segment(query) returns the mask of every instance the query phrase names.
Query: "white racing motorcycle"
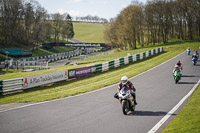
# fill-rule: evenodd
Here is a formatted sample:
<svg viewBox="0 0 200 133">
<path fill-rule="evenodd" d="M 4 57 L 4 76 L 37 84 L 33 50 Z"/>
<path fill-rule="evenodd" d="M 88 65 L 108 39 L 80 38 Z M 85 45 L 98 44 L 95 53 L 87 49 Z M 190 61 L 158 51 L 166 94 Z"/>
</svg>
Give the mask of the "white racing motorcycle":
<svg viewBox="0 0 200 133">
<path fill-rule="evenodd" d="M 119 92 L 118 94 L 120 102 L 122 105 L 122 110 L 124 115 L 128 115 L 126 114 L 130 111 L 135 111 L 135 107 L 133 95 L 132 97 L 131 92 L 129 88 L 125 86 L 119 91 Z"/>
</svg>

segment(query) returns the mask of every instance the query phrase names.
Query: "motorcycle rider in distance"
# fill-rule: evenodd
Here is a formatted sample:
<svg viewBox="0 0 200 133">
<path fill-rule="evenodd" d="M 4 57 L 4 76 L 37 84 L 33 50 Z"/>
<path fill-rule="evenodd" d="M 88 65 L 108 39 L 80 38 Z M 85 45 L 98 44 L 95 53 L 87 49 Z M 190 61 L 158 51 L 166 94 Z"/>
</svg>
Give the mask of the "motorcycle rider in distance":
<svg viewBox="0 0 200 133">
<path fill-rule="evenodd" d="M 135 95 L 136 90 L 132 83 L 130 83 L 132 82 L 127 80 L 129 79 L 125 76 L 124 75 L 121 79 L 121 81 L 119 85 L 118 86 L 118 92 L 113 96 L 118 99 L 119 99 L 118 94 L 123 87 L 124 86 L 126 85 L 130 90 L 131 92 L 132 97 L 133 95 L 134 100 L 134 104 L 137 105 L 136 98 L 136 93 Z"/>
<path fill-rule="evenodd" d="M 187 50 L 186 50 L 188 55 L 190 55 L 190 48 L 189 46 Z"/>
<path fill-rule="evenodd" d="M 177 71 L 181 73 L 182 73 L 181 68 L 177 65 L 175 65 L 175 67 L 173 71 L 173 77 L 175 72 L 176 71 Z M 180 78 L 181 80 L 181 77 Z"/>
<path fill-rule="evenodd" d="M 181 71 L 183 68 L 183 66 L 181 62 L 179 61 L 181 60 L 177 60 L 176 66 L 177 64 L 179 68 L 180 66 Z"/>
<path fill-rule="evenodd" d="M 199 55 L 198 51 L 195 51 L 195 52 L 192 57 L 192 58 L 196 58 L 196 61 L 199 57 Z"/>
</svg>

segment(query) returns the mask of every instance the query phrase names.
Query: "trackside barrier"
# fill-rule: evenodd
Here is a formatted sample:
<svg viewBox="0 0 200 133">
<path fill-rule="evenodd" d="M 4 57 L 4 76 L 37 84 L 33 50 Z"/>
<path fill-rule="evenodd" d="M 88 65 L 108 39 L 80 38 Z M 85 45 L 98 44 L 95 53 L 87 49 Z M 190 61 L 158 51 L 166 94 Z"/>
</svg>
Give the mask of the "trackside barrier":
<svg viewBox="0 0 200 133">
<path fill-rule="evenodd" d="M 23 89 L 33 88 L 39 86 L 52 83 L 61 81 L 69 79 L 68 78 L 68 71 L 58 71 L 60 72 L 55 72 L 44 74 L 32 76 L 26 77 L 23 78 Z"/>
<path fill-rule="evenodd" d="M 164 48 L 162 47 L 160 48 L 159 48 L 148 51 L 138 54 L 130 56 L 129 56 L 122 58 L 116 59 L 108 62 L 104 62 L 104 63 L 91 66 L 87 67 L 83 67 L 81 71 L 81 68 L 69 70 L 68 69 L 69 73 L 69 79 L 72 78 L 76 78 L 89 75 L 95 73 L 104 72 L 121 66 L 136 62 L 151 56 L 151 55 L 155 55 L 159 53 L 164 51 Z M 79 75 L 79 73 L 82 73 L 82 76 Z M 93 68 L 93 71 L 90 69 Z"/>
<path fill-rule="evenodd" d="M 18 92 L 23 90 L 23 78 L 16 78 L 18 79 L 3 80 L 0 81 L 0 93 L 1 95 L 6 94 L 8 94 L 14 92 Z"/>
<path fill-rule="evenodd" d="M 59 60 L 68 58 L 76 56 L 83 54 L 83 50 L 78 48 L 77 48 L 74 50 L 62 53 L 54 54 L 46 56 L 36 57 L 23 58 L 16 60 L 12 60 L 14 61 L 9 60 L 10 67 L 11 66 L 15 68 L 27 66 L 33 66 L 37 65 L 46 64 L 48 60 L 48 62 L 50 62 Z M 88 48 L 86 52 L 88 54 L 93 52 L 95 51 L 91 48 Z M 5 62 L 0 62 L 3 64 L 5 64 Z"/>
<path fill-rule="evenodd" d="M 57 82 L 74 78 L 84 77 L 85 76 L 90 75 L 94 73 L 100 73 L 106 71 L 125 65 L 136 62 L 156 54 L 160 53 L 164 51 L 164 48 L 162 47 L 160 48 L 159 48 L 147 51 L 143 53 L 133 55 L 122 58 L 117 59 L 107 62 L 100 64 L 73 69 L 62 71 L 44 74 L 27 77 L 20 78 L 7 80 L 0 80 L 0 94 L 3 95 L 11 93 L 18 91 L 23 91 L 24 89 L 33 88 L 37 86 L 39 86 L 51 83 Z"/>
</svg>

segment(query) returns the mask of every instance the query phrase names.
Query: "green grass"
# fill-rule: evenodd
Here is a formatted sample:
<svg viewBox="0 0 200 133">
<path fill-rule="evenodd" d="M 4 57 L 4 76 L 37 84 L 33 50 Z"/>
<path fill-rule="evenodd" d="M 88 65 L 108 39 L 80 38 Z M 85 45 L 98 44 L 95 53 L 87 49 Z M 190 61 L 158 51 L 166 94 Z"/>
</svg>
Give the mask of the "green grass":
<svg viewBox="0 0 200 133">
<path fill-rule="evenodd" d="M 8 71 L 6 72 L 6 69 L 1 70 L 5 72 L 8 73 L 18 73 L 23 70 L 20 69 L 16 70 L 18 69 L 8 69 Z"/>
<path fill-rule="evenodd" d="M 60 47 L 54 47 L 54 49 L 52 50 L 47 50 L 40 48 L 35 49 L 32 53 L 33 58 L 34 57 L 41 56 L 45 56 L 53 54 L 65 52 L 70 51 L 75 49 L 72 47 L 58 46 Z"/>
<path fill-rule="evenodd" d="M 199 86 L 195 92 L 189 100 L 188 102 L 184 107 L 180 113 L 176 116 L 162 132 L 163 133 L 200 133 L 200 125 L 199 127 L 200 119 L 200 86 Z"/>
<path fill-rule="evenodd" d="M 88 43 L 105 43 L 103 33 L 104 35 L 104 24 L 100 23 L 93 23 L 73 22 L 74 30 L 75 34 L 74 38 L 83 42 Z"/>
<path fill-rule="evenodd" d="M 65 97 L 94 90 L 110 85 L 114 84 L 120 81 L 120 77 L 124 75 L 127 75 L 128 77 L 132 77 L 151 68 L 160 64 L 163 62 L 168 60 L 179 54 L 185 50 L 184 46 L 185 47 L 188 47 L 188 45 L 193 48 L 199 47 L 200 43 L 194 43 L 184 43 L 183 44 L 167 46 L 164 53 L 145 60 L 143 61 L 128 65 L 100 74 L 94 74 L 94 75 L 81 78 L 74 80 L 59 82 L 55 84 L 48 86 L 42 87 L 38 87 L 30 90 L 26 90 L 25 92 L 12 95 L 3 96 L 0 100 L 0 104 L 19 102 L 36 102 L 54 99 Z"/>
</svg>

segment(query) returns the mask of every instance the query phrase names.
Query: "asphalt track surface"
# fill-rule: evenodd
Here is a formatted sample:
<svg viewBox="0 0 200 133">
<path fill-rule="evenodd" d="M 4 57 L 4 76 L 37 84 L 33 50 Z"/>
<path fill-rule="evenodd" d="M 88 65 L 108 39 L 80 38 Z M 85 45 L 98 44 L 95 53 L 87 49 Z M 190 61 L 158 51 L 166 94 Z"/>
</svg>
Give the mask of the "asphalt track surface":
<svg viewBox="0 0 200 133">
<path fill-rule="evenodd" d="M 191 57 L 183 53 L 170 61 L 131 79 L 137 91 L 137 98 L 138 104 L 136 108 L 136 111 L 125 116 L 122 112 L 120 103 L 112 97 L 116 91 L 117 84 L 100 89 L 100 90 L 76 96 L 51 101 L 16 109 L 0 112 L 0 132 L 3 133 L 146 133 L 174 107 L 193 87 L 198 81 L 200 77 L 200 62 L 198 61 L 197 65 L 193 66 L 191 59 Z M 172 72 L 174 65 L 179 58 L 183 64 L 183 76 L 179 84 L 176 85 L 172 77 Z M 175 112 L 170 118 L 174 117 L 179 112 Z"/>
</svg>

